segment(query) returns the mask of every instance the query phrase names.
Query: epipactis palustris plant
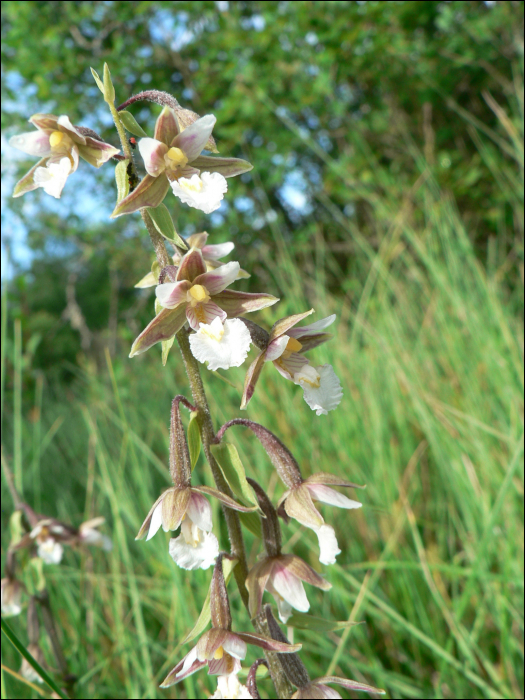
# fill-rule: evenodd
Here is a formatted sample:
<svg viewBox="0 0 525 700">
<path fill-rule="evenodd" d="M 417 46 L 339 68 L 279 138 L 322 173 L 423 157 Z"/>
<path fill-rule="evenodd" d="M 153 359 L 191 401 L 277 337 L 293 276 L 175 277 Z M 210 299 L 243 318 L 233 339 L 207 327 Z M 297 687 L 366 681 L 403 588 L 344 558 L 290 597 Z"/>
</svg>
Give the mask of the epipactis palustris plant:
<svg viewBox="0 0 525 700">
<path fill-rule="evenodd" d="M 253 344 L 259 351 L 248 368 L 240 408 L 246 409 L 261 378 L 264 365 L 271 362 L 282 377 L 301 388 L 307 405 L 320 417 L 336 409 L 343 397 L 342 385 L 330 364 L 316 365 L 307 354 L 333 336 L 325 330 L 335 322 L 335 314 L 306 325 L 300 325 L 313 309 L 282 318 L 268 331 L 245 315 L 270 307 L 280 300 L 268 290 L 252 294 L 231 287 L 249 275 L 237 261 L 224 262 L 223 258 L 232 253 L 235 243 L 210 243 L 206 231 L 182 239 L 176 231 L 171 212 L 175 205 L 193 207 L 207 215 L 219 208 L 228 188 L 228 179 L 250 171 L 253 166 L 244 159 L 219 156 L 212 133 L 217 121 L 213 114 L 202 116 L 181 106 L 173 96 L 156 90 L 141 91 L 115 108 L 115 91 L 107 65 L 102 79 L 92 71 L 116 124 L 122 152 L 87 128 L 73 125 L 67 116 L 35 115 L 30 119 L 38 131 L 13 137 L 9 144 L 41 159 L 15 187 L 15 197 L 39 187 L 58 198 L 69 176 L 75 173 L 80 157 L 96 167 L 113 160 L 118 194 L 112 217 L 140 213 L 155 253 L 155 262 L 137 288 L 155 287 L 155 314 L 131 346 L 130 358 L 161 344 L 164 365 L 173 342 L 178 341 L 192 396 L 192 402 L 180 395 L 173 399 L 171 408 L 169 472 L 173 484 L 153 503 L 136 538 L 149 540 L 161 529 L 177 533 L 169 542 L 168 551 L 176 565 L 186 570 L 214 567 L 208 606 L 203 609 L 198 625 L 200 640 L 168 674 L 161 687 L 169 686 L 206 667 L 219 680 L 214 697 L 258 697 L 254 669 L 263 662 L 267 666 L 278 698 L 340 697 L 328 684 L 335 683 L 352 690 L 383 692 L 369 686 L 331 676 L 311 681 L 297 653 L 301 645 L 289 644 L 263 600 L 266 592 L 273 597 L 282 623 L 309 628 L 309 612 L 311 587 L 327 592 L 331 586 L 318 565 L 334 565 L 340 550 L 334 528 L 326 522 L 314 503 L 319 502 L 350 510 L 362 506 L 335 488 L 363 488 L 336 475 L 316 470 L 305 478 L 291 452 L 270 430 L 248 419 L 236 418 L 215 431 L 199 366 L 204 363 L 210 371 L 243 365 Z M 223 440 L 226 431 L 237 424 L 249 428 L 259 440 L 286 488 L 275 506 L 261 484 L 247 476 L 234 445 Z M 53 519 L 36 519 L 20 546 L 31 546 L 47 562 L 60 560 L 63 542 L 78 541 L 105 546 L 106 542 L 96 528 L 100 521 L 86 523 L 74 532 Z M 314 567 L 284 547 L 280 521 L 289 524 L 292 520 L 316 532 L 319 543 L 319 563 Z M 227 562 L 256 632 L 234 632 L 223 565 Z M 127 108 L 146 99 L 162 107 L 151 136 L 139 125 Z M 231 552 L 220 554 L 209 497 L 220 500 Z M 11 570 L 1 584 L 10 612 L 19 610 L 23 592 Z M 267 659 L 255 661 L 245 686 L 237 678 L 249 644 L 263 648 Z M 215 482 L 214 488 L 196 483 L 193 475 L 201 445 Z M 264 551 L 259 561 L 248 560 L 244 542 L 244 525 L 261 538 Z M 181 415 L 181 405 L 188 409 L 191 417 L 186 430 Z M 128 133 L 138 145 L 134 155 Z M 211 629 L 203 634 L 206 621 L 213 623 Z M 142 162 L 138 171 L 135 158 L 138 152 Z M 186 641 L 196 638 L 191 632 Z"/>
</svg>

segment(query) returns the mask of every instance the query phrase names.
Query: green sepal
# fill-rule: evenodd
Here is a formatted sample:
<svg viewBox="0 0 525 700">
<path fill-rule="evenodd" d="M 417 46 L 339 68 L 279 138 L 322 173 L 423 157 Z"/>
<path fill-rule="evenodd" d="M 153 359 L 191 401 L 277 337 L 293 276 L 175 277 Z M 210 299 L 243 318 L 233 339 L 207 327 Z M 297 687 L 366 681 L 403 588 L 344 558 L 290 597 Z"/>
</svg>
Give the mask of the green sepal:
<svg viewBox="0 0 525 700">
<path fill-rule="evenodd" d="M 127 168 L 129 163 L 129 158 L 118 162 L 115 168 L 115 177 L 117 188 L 117 204 L 125 197 L 129 194 L 129 180 L 127 172 Z"/>
<path fill-rule="evenodd" d="M 142 137 L 142 138 L 147 137 L 147 134 L 137 122 L 132 114 L 125 110 L 119 111 L 119 116 L 124 128 L 135 136 Z"/>
<path fill-rule="evenodd" d="M 308 630 L 316 632 L 327 632 L 347 628 L 358 625 L 363 624 L 363 622 L 337 621 L 317 617 L 304 613 L 298 612 L 294 610 L 293 614 L 287 621 L 287 625 L 295 628 Z"/>
<path fill-rule="evenodd" d="M 263 538 L 262 526 L 261 523 L 260 516 L 255 513 L 244 513 L 240 512 L 238 514 L 242 524 L 253 534 L 258 538 L 262 540 Z"/>
<path fill-rule="evenodd" d="M 198 418 L 198 412 L 194 410 L 191 414 L 187 432 L 187 436 L 191 466 L 192 472 L 195 467 L 201 450 L 201 436 Z"/>
<path fill-rule="evenodd" d="M 175 334 L 174 336 L 165 341 L 161 341 L 161 349 L 162 365 L 166 366 L 167 361 L 169 353 L 174 343 L 175 339 Z M 155 315 L 157 315 L 163 308 L 157 299 L 155 299 Z"/>
<path fill-rule="evenodd" d="M 155 208 L 148 207 L 148 212 L 156 228 L 162 236 L 175 245 L 187 251 L 187 246 L 185 242 L 176 231 L 172 218 L 166 206 L 162 203 Z"/>
<path fill-rule="evenodd" d="M 115 98 L 115 90 L 111 79 L 111 75 L 107 63 L 104 64 L 103 83 L 103 90 L 104 100 L 109 104 L 114 104 Z"/>
<path fill-rule="evenodd" d="M 181 643 L 182 645 L 191 641 L 202 634 L 211 620 L 210 601 L 211 587 L 210 585 L 202 610 L 196 623 L 192 630 L 188 634 Z M 233 569 L 239 560 L 235 559 L 231 559 L 224 557 L 222 561 L 222 566 L 225 583 L 227 584 L 231 576 Z"/>
<path fill-rule="evenodd" d="M 91 72 L 98 87 L 103 95 L 104 95 L 104 85 L 97 72 L 92 68 L 90 68 Z"/>
<path fill-rule="evenodd" d="M 225 442 L 219 444 L 210 446 L 211 451 L 218 463 L 224 476 L 231 488 L 233 492 L 242 503 L 258 506 L 258 500 L 250 484 L 247 482 L 245 470 L 242 463 L 235 445 Z"/>
</svg>

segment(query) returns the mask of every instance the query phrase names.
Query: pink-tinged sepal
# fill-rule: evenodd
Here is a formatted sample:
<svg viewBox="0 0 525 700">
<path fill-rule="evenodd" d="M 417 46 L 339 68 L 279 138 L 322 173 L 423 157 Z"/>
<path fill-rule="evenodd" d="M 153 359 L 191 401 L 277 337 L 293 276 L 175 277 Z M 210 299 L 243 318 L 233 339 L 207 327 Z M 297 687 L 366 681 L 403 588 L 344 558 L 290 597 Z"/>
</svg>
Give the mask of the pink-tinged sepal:
<svg viewBox="0 0 525 700">
<path fill-rule="evenodd" d="M 47 130 L 52 131 L 57 130 L 58 117 L 55 115 L 42 113 L 38 113 L 31 116 L 28 121 L 34 125 L 37 129 L 42 130 Z"/>
<path fill-rule="evenodd" d="M 223 644 L 227 634 L 226 630 L 231 630 L 232 621 L 228 596 L 224 576 L 222 563 L 224 555 L 220 553 L 215 563 L 210 590 L 210 611 L 213 628 L 207 635 L 207 645 L 211 644 L 211 640 L 219 639 L 221 640 L 213 649 L 207 658 L 211 658 L 217 648 Z M 240 656 L 234 654 L 238 658 L 245 658 Z M 202 638 L 199 643 L 204 643 Z"/>
<path fill-rule="evenodd" d="M 305 318 L 313 313 L 314 309 L 313 308 L 308 311 L 300 314 L 292 315 L 279 320 L 273 326 L 270 333 L 271 341 L 285 334 L 287 334 L 290 329 Z"/>
<path fill-rule="evenodd" d="M 306 478 L 305 483 L 310 484 L 319 484 L 351 488 L 365 489 L 367 485 L 359 485 L 341 478 L 333 474 L 322 472 L 318 472 Z"/>
<path fill-rule="evenodd" d="M 187 515 L 192 521 L 196 525 L 201 529 L 208 532 L 212 531 L 212 513 L 210 503 L 199 491 L 198 487 L 196 488 L 191 488 L 191 495 L 187 509 Z"/>
<path fill-rule="evenodd" d="M 153 177 L 157 177 L 161 175 L 166 168 L 164 157 L 168 151 L 168 147 L 165 143 L 158 140 L 146 137 L 141 139 L 138 144 L 139 151 L 143 159 L 146 172 Z"/>
<path fill-rule="evenodd" d="M 207 665 L 207 661 L 197 659 L 196 650 L 195 646 L 170 672 L 168 675 L 160 685 L 161 688 L 166 688 L 175 684 L 183 680 Z"/>
<path fill-rule="evenodd" d="M 333 334 L 329 333 L 321 333 L 309 336 L 301 338 L 300 342 L 302 346 L 301 351 L 303 353 L 309 352 L 317 347 L 333 338 Z M 293 335 L 294 328 L 289 333 L 291 337 L 295 337 Z"/>
<path fill-rule="evenodd" d="M 328 683 L 334 683 L 352 691 L 362 691 L 377 694 L 385 694 L 385 691 L 362 683 L 333 676 L 325 676 L 311 681 L 304 685 L 299 687 L 297 691 L 291 696 L 293 700 L 324 699 L 328 700 L 342 698 L 338 692 L 326 685 Z"/>
<path fill-rule="evenodd" d="M 314 683 L 321 683 L 325 684 L 330 683 L 334 683 L 352 691 L 361 691 L 379 694 L 385 694 L 385 690 L 376 688 L 366 684 L 348 679 L 332 676 L 325 676 L 315 680 Z"/>
<path fill-rule="evenodd" d="M 319 574 L 301 558 L 295 555 L 283 555 L 281 565 L 286 569 L 287 573 L 303 581 L 324 591 L 329 590 L 332 586 L 332 584 Z"/>
<path fill-rule="evenodd" d="M 221 244 L 217 244 L 205 245 L 205 243 L 197 247 L 201 247 L 204 258 L 207 258 L 211 260 L 219 260 L 232 252 L 235 246 L 233 242 L 226 242 Z M 208 234 L 203 233 L 195 235 L 206 236 L 205 241 L 206 241 Z"/>
<path fill-rule="evenodd" d="M 263 351 L 257 357 L 250 366 L 248 370 L 245 378 L 243 394 L 240 408 L 245 410 L 254 393 L 255 388 L 265 362 L 265 356 Z"/>
<path fill-rule="evenodd" d="M 107 143 L 99 141 L 91 137 L 85 137 L 86 145 L 78 144 L 77 145 L 80 157 L 94 167 L 99 168 L 105 163 L 119 153 L 119 149 L 116 148 Z"/>
<path fill-rule="evenodd" d="M 254 565 L 250 571 L 246 580 L 246 585 L 249 595 L 249 610 L 252 618 L 258 613 L 262 605 L 263 595 L 273 568 L 273 559 L 265 558 L 264 560 Z"/>
<path fill-rule="evenodd" d="M 300 328 L 294 328 L 290 335 L 294 338 L 299 339 L 308 335 L 315 335 L 319 333 L 329 326 L 335 322 L 336 316 L 335 314 L 330 315 L 330 316 L 308 325 Z"/>
<path fill-rule="evenodd" d="M 166 105 L 157 119 L 155 127 L 154 136 L 156 140 L 165 144 L 169 145 L 178 134 L 180 130 L 178 121 L 174 111 L 168 107 Z"/>
<path fill-rule="evenodd" d="M 279 299 L 269 294 L 261 293 L 250 293 L 240 292 L 226 289 L 214 296 L 214 301 L 227 313 L 228 318 L 233 318 L 246 313 L 257 311 L 277 303 Z"/>
<path fill-rule="evenodd" d="M 171 142 L 171 146 L 182 150 L 190 163 L 193 165 L 195 160 L 200 154 L 204 148 L 212 132 L 216 121 L 216 117 L 212 115 L 206 115 L 196 121 L 175 137 Z"/>
<path fill-rule="evenodd" d="M 133 213 L 144 207 L 148 207 L 155 208 L 161 204 L 169 190 L 169 182 L 166 176 L 153 177 L 147 174 L 139 184 L 136 189 L 119 202 L 111 215 L 111 219 L 123 215 Z"/>
<path fill-rule="evenodd" d="M 286 350 L 289 339 L 288 335 L 283 335 L 272 340 L 271 339 L 269 343 L 265 353 L 265 362 L 274 361 L 281 357 Z"/>
<path fill-rule="evenodd" d="M 257 511 L 257 506 L 243 506 L 232 498 L 212 487 L 204 486 L 196 486 L 191 488 L 194 493 L 196 491 L 203 494 L 217 498 L 221 503 L 227 507 L 237 511 L 246 513 Z"/>
<path fill-rule="evenodd" d="M 156 288 L 155 292 L 158 302 L 163 308 L 172 309 L 176 308 L 180 304 L 185 303 L 187 299 L 187 294 L 192 284 L 186 280 L 181 280 L 183 281 L 170 283 L 170 282 L 159 284 Z"/>
<path fill-rule="evenodd" d="M 186 321 L 186 309 L 184 304 L 174 309 L 162 309 L 148 325 L 137 338 L 133 344 L 130 353 L 130 357 L 140 354 L 144 352 L 157 343 L 171 338 L 182 328 Z"/>
<path fill-rule="evenodd" d="M 192 249 L 185 255 L 184 255 L 181 261 L 177 275 L 177 281 L 187 280 L 192 283 L 194 282 L 195 278 L 206 273 L 206 266 L 201 251 L 197 249 Z"/>
<path fill-rule="evenodd" d="M 251 644 L 262 648 L 267 651 L 272 651 L 280 653 L 293 653 L 298 651 L 302 648 L 302 644 L 291 644 L 280 642 L 265 636 L 253 633 L 236 633 L 240 638 L 248 644 Z"/>
<path fill-rule="evenodd" d="M 295 519 L 305 526 L 316 530 L 324 524 L 324 520 L 319 512 L 314 506 L 310 492 L 306 486 L 301 485 L 292 489 L 284 502 L 284 507 L 288 516 Z"/>
<path fill-rule="evenodd" d="M 24 175 L 15 185 L 13 193 L 13 197 L 16 198 L 21 196 L 30 191 L 32 191 L 38 188 L 39 184 L 34 181 L 34 176 L 37 169 L 46 165 L 48 158 L 43 158 Z"/>
<path fill-rule="evenodd" d="M 320 484 L 314 484 L 307 481 L 303 484 L 308 490 L 313 499 L 334 506 L 347 509 L 353 509 L 360 508 L 362 504 L 348 498 L 344 495 L 327 486 Z"/>
<path fill-rule="evenodd" d="M 239 262 L 230 262 L 225 264 L 213 271 L 201 274 L 193 279 L 193 284 L 199 284 L 205 287 L 210 295 L 217 295 L 234 282 L 237 278 L 240 267 Z"/>
<path fill-rule="evenodd" d="M 50 155 L 52 153 L 49 139 L 50 133 L 38 130 L 15 135 L 9 139 L 9 145 L 29 155 L 42 158 Z"/>
<path fill-rule="evenodd" d="M 249 171 L 253 169 L 253 165 L 246 161 L 241 159 L 233 158 L 216 157 L 200 155 L 192 163 L 193 166 L 204 172 L 217 172 L 227 178 L 236 176 Z"/>
</svg>

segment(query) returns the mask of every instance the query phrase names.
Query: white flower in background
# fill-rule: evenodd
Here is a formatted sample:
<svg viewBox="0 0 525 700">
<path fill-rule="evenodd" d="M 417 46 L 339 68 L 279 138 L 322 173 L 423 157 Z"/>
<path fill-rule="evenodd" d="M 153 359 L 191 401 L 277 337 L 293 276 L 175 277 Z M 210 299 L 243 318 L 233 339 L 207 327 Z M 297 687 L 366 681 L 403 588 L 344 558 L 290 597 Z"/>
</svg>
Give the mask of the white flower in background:
<svg viewBox="0 0 525 700">
<path fill-rule="evenodd" d="M 193 570 L 198 568 L 207 569 L 214 564 L 215 560 L 219 553 L 219 544 L 217 538 L 211 533 L 201 528 L 197 525 L 188 517 L 182 522 L 181 529 L 181 534 L 176 538 L 172 538 L 169 543 L 169 553 L 177 565 L 186 570 Z"/>
<path fill-rule="evenodd" d="M 249 699 L 253 698 L 246 686 L 241 684 L 235 672 L 231 674 L 227 675 L 218 676 L 217 681 L 217 689 L 210 699 Z"/>
<path fill-rule="evenodd" d="M 246 325 L 239 319 L 228 319 L 223 322 L 217 315 L 210 324 L 200 323 L 198 331 L 190 336 L 189 340 L 191 349 L 194 356 L 201 363 L 208 362 L 208 370 L 226 369 L 242 365 L 247 356 L 250 347 L 251 337 Z"/>
<path fill-rule="evenodd" d="M 60 198 L 64 186 L 68 177 L 72 170 L 72 167 L 69 158 L 63 158 L 58 162 L 49 162 L 46 167 L 37 167 L 34 173 L 34 182 L 37 187 L 42 187 L 46 193 L 56 198 Z"/>
<path fill-rule="evenodd" d="M 217 172 L 212 173 L 204 172 L 199 175 L 194 173 L 190 178 L 182 177 L 169 183 L 173 192 L 182 202 L 200 210 L 207 214 L 209 214 L 219 208 L 222 200 L 227 189 L 227 181 L 221 174 Z"/>
<path fill-rule="evenodd" d="M 47 564 L 58 564 L 61 560 L 64 552 L 62 545 L 51 537 L 44 540 L 39 541 L 37 549 L 38 556 Z"/>
<path fill-rule="evenodd" d="M 25 658 L 23 658 L 20 670 L 20 674 L 28 681 L 42 683 L 43 679 Z M 43 653 L 39 645 L 34 643 L 30 643 L 27 648 L 27 650 L 39 665 L 45 669 L 46 666 Z"/>
<path fill-rule="evenodd" d="M 6 577 L 1 580 L 1 609 L 2 615 L 9 617 L 18 615 L 22 610 L 22 602 L 23 586 L 18 579 Z"/>
<path fill-rule="evenodd" d="M 105 551 L 110 551 L 112 548 L 112 542 L 110 538 L 97 530 L 97 527 L 104 523 L 105 519 L 102 517 L 98 517 L 81 524 L 79 528 L 79 535 L 80 541 L 84 544 L 97 546 L 101 548 Z"/>
<path fill-rule="evenodd" d="M 293 379 L 295 383 L 302 387 L 304 393 L 303 398 L 312 410 L 316 410 L 316 415 L 325 415 L 330 411 L 335 409 L 341 401 L 343 394 L 340 381 L 330 364 L 314 367 L 310 365 L 306 365 L 298 372 L 294 374 Z"/>
</svg>

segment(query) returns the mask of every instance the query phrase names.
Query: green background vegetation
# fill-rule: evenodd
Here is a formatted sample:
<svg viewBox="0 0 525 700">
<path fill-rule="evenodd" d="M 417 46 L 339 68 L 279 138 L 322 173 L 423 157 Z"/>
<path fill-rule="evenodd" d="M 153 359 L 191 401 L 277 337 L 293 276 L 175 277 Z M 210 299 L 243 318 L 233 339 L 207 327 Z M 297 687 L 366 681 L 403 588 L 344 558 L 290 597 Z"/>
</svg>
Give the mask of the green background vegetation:
<svg viewBox="0 0 525 700">
<path fill-rule="evenodd" d="M 209 218 L 167 200 L 182 235 L 206 229 L 214 242 L 235 241 L 235 257 L 253 276 L 236 288 L 274 293 L 282 302 L 253 318 L 263 325 L 314 306 L 317 318 L 337 312 L 336 338 L 315 352 L 316 362 L 332 362 L 344 386 L 344 399 L 338 410 L 318 419 L 303 402 L 300 391 L 268 366 L 246 415 L 275 431 L 294 452 L 306 475 L 324 469 L 368 485 L 357 513 L 324 508 L 345 550 L 325 572 L 334 586 L 328 594 L 309 589 L 312 615 L 367 623 L 327 635 L 296 631 L 311 677 L 332 673 L 384 687 L 391 698 L 523 698 L 523 295 L 523 4 L 515 2 L 300 2 L 3 2 L 3 132 L 8 136 L 26 130 L 25 120 L 36 111 L 66 114 L 114 142 L 116 137 L 89 70 L 109 63 L 120 101 L 143 88 L 167 90 L 199 114 L 215 113 L 220 154 L 249 158 L 256 169 L 230 183 L 226 206 Z M 165 692 L 157 685 L 187 648 L 179 645 L 198 615 L 211 574 L 178 570 L 167 555 L 167 536 L 159 534 L 148 544 L 133 539 L 153 500 L 167 484 L 168 420 L 171 397 L 189 391 L 176 347 L 163 369 L 157 348 L 129 361 L 129 345 L 153 313 L 152 291 L 132 289 L 153 262 L 148 239 L 137 216 L 108 220 L 116 196 L 111 166 L 93 173 L 83 163 L 57 202 L 37 191 L 7 203 L 2 212 L 6 243 L 16 260 L 18 240 L 26 235 L 25 265 L 18 265 L 3 286 L 2 365 L 3 453 L 33 508 L 75 524 L 103 514 L 115 546 L 111 554 L 66 552 L 62 565 L 45 569 L 70 669 L 78 678 L 78 698 L 206 697 L 215 684 L 202 673 Z M 227 372 L 228 382 L 204 370 L 216 425 L 237 416 L 245 367 Z M 259 444 L 241 430 L 235 438 L 247 470 L 277 497 L 283 490 Z M 284 528 L 291 549 L 317 567 L 315 535 L 292 523 Z M 3 173 L 9 188 L 30 164 L 7 150 Z M 28 697 L 28 686 L 3 672 L 3 697 Z M 151 105 L 131 108 L 141 124 L 150 131 L 159 108 Z M 231 585 L 236 628 L 249 629 L 249 622 Z M 9 495 L 4 491 L 2 555 L 8 544 Z M 17 671 L 20 658 L 4 644 L 3 663 Z M 26 641 L 24 616 L 11 620 L 14 631 Z M 227 538 L 218 508 L 215 518 L 223 547 Z M 258 544 L 248 535 L 248 550 L 254 562 Z M 204 483 L 208 478 L 202 457 L 196 472 Z"/>
</svg>

